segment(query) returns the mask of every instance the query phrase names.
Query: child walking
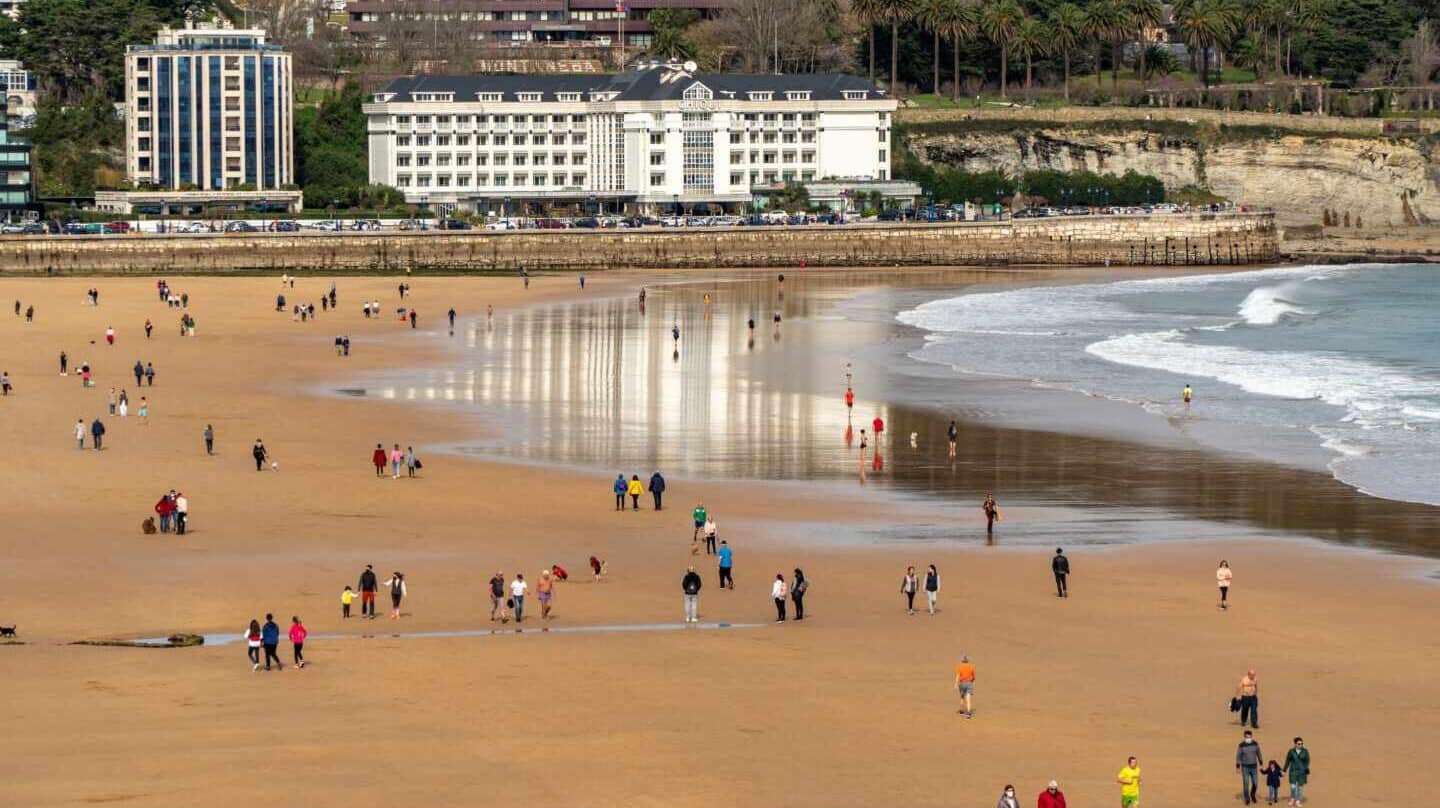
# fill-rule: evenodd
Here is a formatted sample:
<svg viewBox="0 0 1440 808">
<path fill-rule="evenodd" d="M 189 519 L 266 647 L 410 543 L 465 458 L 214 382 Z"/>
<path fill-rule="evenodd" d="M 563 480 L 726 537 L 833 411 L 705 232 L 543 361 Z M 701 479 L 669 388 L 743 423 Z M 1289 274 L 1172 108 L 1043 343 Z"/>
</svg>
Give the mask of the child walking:
<svg viewBox="0 0 1440 808">
<path fill-rule="evenodd" d="M 308 632 L 298 616 L 292 616 L 292 624 L 289 630 L 289 638 L 292 643 L 294 664 L 297 669 L 303 669 L 305 662 L 303 655 L 303 648 Z"/>
<path fill-rule="evenodd" d="M 354 600 L 355 594 L 354 590 L 348 584 L 344 589 L 341 595 L 342 613 L 342 619 L 347 619 L 351 617 L 351 607 Z"/>
<path fill-rule="evenodd" d="M 1279 791 L 1282 782 L 1283 774 L 1282 768 L 1276 761 L 1272 759 L 1264 770 L 1264 774 L 1267 788 L 1267 804 L 1273 805 L 1278 803 Z"/>
</svg>

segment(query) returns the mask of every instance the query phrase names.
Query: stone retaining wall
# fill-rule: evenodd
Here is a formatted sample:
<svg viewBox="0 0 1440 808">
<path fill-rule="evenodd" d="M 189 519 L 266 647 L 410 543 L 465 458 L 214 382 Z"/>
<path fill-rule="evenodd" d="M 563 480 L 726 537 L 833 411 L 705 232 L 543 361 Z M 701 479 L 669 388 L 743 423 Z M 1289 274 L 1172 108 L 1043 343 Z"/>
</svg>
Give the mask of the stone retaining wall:
<svg viewBox="0 0 1440 808">
<path fill-rule="evenodd" d="M 1270 213 L 1065 217 L 1000 222 L 921 225 L 828 226 L 576 231 L 241 234 L 213 235 L 0 237 L 0 274 L 354 272 L 438 271 L 449 272 L 499 272 L 563 270 L 594 271 L 615 268 L 723 268 L 796 266 L 971 265 L 1184 265 L 1265 263 L 1278 259 L 1278 233 Z"/>
</svg>

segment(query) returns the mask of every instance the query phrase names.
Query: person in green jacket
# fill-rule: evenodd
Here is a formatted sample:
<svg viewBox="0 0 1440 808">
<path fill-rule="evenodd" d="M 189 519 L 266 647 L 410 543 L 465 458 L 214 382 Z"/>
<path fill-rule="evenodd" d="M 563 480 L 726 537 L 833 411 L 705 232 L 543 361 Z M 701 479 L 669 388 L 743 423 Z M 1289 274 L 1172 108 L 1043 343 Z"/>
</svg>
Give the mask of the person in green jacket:
<svg viewBox="0 0 1440 808">
<path fill-rule="evenodd" d="M 692 534 L 692 542 L 698 540 L 699 533 L 704 528 L 708 515 L 704 505 L 701 503 L 694 508 L 693 512 L 694 530 Z"/>
<path fill-rule="evenodd" d="M 1308 781 L 1308 776 L 1310 772 L 1310 756 L 1308 751 L 1304 746 L 1303 738 L 1296 736 L 1292 748 L 1287 754 L 1283 769 L 1287 773 L 1290 786 L 1289 806 L 1301 806 L 1304 801 L 1304 788 Z"/>
</svg>

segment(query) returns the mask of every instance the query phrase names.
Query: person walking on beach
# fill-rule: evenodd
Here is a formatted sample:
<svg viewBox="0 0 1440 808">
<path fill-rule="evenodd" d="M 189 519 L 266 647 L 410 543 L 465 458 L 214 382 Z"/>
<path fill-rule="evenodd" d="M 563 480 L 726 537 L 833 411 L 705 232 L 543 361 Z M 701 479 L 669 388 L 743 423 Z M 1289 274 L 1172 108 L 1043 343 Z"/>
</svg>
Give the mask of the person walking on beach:
<svg viewBox="0 0 1440 808">
<path fill-rule="evenodd" d="M 383 478 L 387 456 L 382 444 L 378 442 L 372 454 L 372 465 L 374 466 L 377 478 Z"/>
<path fill-rule="evenodd" d="M 927 570 L 924 581 L 924 588 L 926 593 L 928 613 L 933 616 L 936 612 L 940 582 L 936 565 L 930 564 Z"/>
<path fill-rule="evenodd" d="M 696 507 L 693 509 L 692 513 L 694 528 L 692 532 L 692 542 L 696 540 L 700 532 L 704 527 L 708 516 L 707 511 L 703 503 L 697 503 Z"/>
<path fill-rule="evenodd" d="M 265 670 L 270 671 L 272 659 L 278 670 L 283 670 L 283 665 L 278 656 L 278 646 L 280 634 L 279 627 L 274 621 L 273 614 L 266 613 L 266 621 L 262 627 L 262 641 L 265 657 Z"/>
<path fill-rule="evenodd" d="M 252 619 L 244 636 L 247 646 L 247 655 L 252 664 L 252 671 L 259 671 L 260 653 L 262 645 L 262 631 L 258 620 Z"/>
<path fill-rule="evenodd" d="M 1250 668 L 1237 685 L 1236 696 L 1240 702 L 1240 725 L 1244 726 L 1248 721 L 1252 729 L 1258 729 L 1258 679 L 1254 670 Z"/>
<path fill-rule="evenodd" d="M 412 330 L 417 328 L 418 314 L 416 310 L 412 308 L 409 312 L 409 320 Z"/>
<path fill-rule="evenodd" d="M 958 429 L 955 421 L 951 420 L 947 429 L 948 447 L 948 459 L 953 460 L 957 458 L 957 451 Z"/>
<path fill-rule="evenodd" d="M 722 540 L 717 554 L 718 562 L 719 586 L 723 589 L 728 588 L 733 591 L 734 587 L 733 572 L 733 552 L 726 541 Z"/>
<path fill-rule="evenodd" d="M 963 707 L 960 712 L 967 718 L 973 718 L 973 694 L 976 675 L 976 669 L 967 656 L 962 654 L 962 659 L 955 669 L 955 682 L 956 688 L 963 701 Z"/>
<path fill-rule="evenodd" d="M 789 590 L 782 573 L 777 573 L 775 580 L 772 585 L 772 595 L 777 611 L 777 623 L 786 621 L 786 603 Z"/>
<path fill-rule="evenodd" d="M 408 592 L 404 575 L 397 571 L 392 573 L 392 578 L 385 583 L 390 589 L 390 595 L 392 603 L 392 608 L 389 617 L 393 620 L 398 620 L 400 616 L 401 603 Z"/>
<path fill-rule="evenodd" d="M 666 488 L 666 482 L 660 472 L 657 470 L 652 475 L 649 481 L 648 489 L 653 498 L 654 510 L 658 511 L 662 509 L 662 502 L 663 494 Z"/>
<path fill-rule="evenodd" d="M 1127 764 L 1119 772 L 1116 779 L 1120 786 L 1121 808 L 1138 808 L 1140 800 L 1141 771 L 1136 757 L 1132 756 L 1127 759 Z"/>
<path fill-rule="evenodd" d="M 177 535 L 185 535 L 188 527 L 188 499 L 182 491 L 174 495 L 175 521 Z"/>
<path fill-rule="evenodd" d="M 1193 397 L 1193 391 L 1190 385 L 1187 382 L 1182 391 L 1182 398 L 1185 405 L 1188 409 Z"/>
<path fill-rule="evenodd" d="M 878 442 L 881 434 L 883 433 L 885 425 L 882 417 L 878 413 L 872 422 L 873 434 L 878 446 Z"/>
<path fill-rule="evenodd" d="M 263 465 L 268 456 L 268 452 L 261 439 L 257 438 L 255 443 L 252 448 L 252 455 L 256 464 L 256 471 L 259 472 L 263 470 Z M 144 406 L 142 402 L 142 411 L 144 410 Z"/>
<path fill-rule="evenodd" d="M 1267 790 L 1267 805 L 1277 804 L 1279 797 L 1279 790 L 1283 780 L 1283 770 L 1279 763 L 1272 759 L 1262 773 L 1264 777 Z"/>
<path fill-rule="evenodd" d="M 914 598 L 919 586 L 914 566 L 908 566 L 902 580 L 900 591 L 905 597 L 907 602 L 907 612 L 911 615 L 915 615 L 914 606 Z"/>
<path fill-rule="evenodd" d="M 292 616 L 292 624 L 289 630 L 289 638 L 292 643 L 294 666 L 298 669 L 303 669 L 305 662 L 303 656 L 303 648 L 308 632 L 298 616 Z"/>
<path fill-rule="evenodd" d="M 853 389 L 848 386 L 844 396 L 844 401 L 847 408 L 847 419 L 853 410 L 854 402 L 855 398 Z"/>
<path fill-rule="evenodd" d="M 174 511 L 174 503 L 169 493 L 162 495 L 155 505 L 153 509 L 159 518 L 159 530 L 161 534 L 167 534 L 170 532 Z"/>
<path fill-rule="evenodd" d="M 1057 546 L 1052 562 L 1052 570 L 1057 588 L 1057 597 L 1064 598 L 1068 597 L 1068 591 L 1067 580 L 1070 569 L 1069 559 L 1063 553 L 1063 549 Z"/>
<path fill-rule="evenodd" d="M 115 387 L 111 387 L 108 391 L 107 396 L 107 402 L 108 414 L 112 417 L 116 415 L 117 396 Z"/>
<path fill-rule="evenodd" d="M 153 330 L 153 324 L 151 320 L 147 318 L 144 324 L 144 329 L 146 336 L 147 340 L 151 339 L 152 334 Z"/>
<path fill-rule="evenodd" d="M 1242 797 L 1245 805 L 1249 805 L 1258 802 L 1259 772 L 1263 757 L 1260 746 L 1253 736 L 1251 731 L 1245 730 L 1242 740 L 1237 747 L 1235 768 L 1242 776 Z"/>
<path fill-rule="evenodd" d="M 1310 754 L 1304 745 L 1303 738 L 1296 736 L 1293 741 L 1293 745 L 1287 754 L 1283 769 L 1288 774 L 1288 778 L 1290 791 L 1288 805 L 1293 806 L 1301 806 L 1304 801 L 1304 789 L 1308 782 L 1311 762 Z"/>
<path fill-rule="evenodd" d="M 65 351 L 61 351 L 59 355 L 59 374 L 63 377 L 68 375 L 68 356 Z"/>
<path fill-rule="evenodd" d="M 693 565 L 687 568 L 687 572 L 682 579 L 683 611 L 685 623 L 698 623 L 698 610 L 699 596 L 703 583 L 701 578 Z"/>
<path fill-rule="evenodd" d="M 628 486 L 622 474 L 618 474 L 612 486 L 613 492 L 615 496 L 616 511 L 624 511 L 624 499 Z"/>
<path fill-rule="evenodd" d="M 203 431 L 203 437 L 206 449 L 207 455 L 213 455 L 214 435 L 213 425 L 207 424 Z"/>
<path fill-rule="evenodd" d="M 101 420 L 97 417 L 92 423 L 90 427 L 90 432 L 92 439 L 92 445 L 94 450 L 99 451 L 103 449 L 103 437 L 106 431 L 105 427 Z"/>
<path fill-rule="evenodd" d="M 628 493 L 632 500 L 632 511 L 638 511 L 638 501 L 640 497 L 645 491 L 637 475 L 633 475 L 628 486 Z"/>
<path fill-rule="evenodd" d="M 718 534 L 718 526 L 713 517 L 707 513 L 707 518 L 704 526 L 705 546 L 705 555 L 712 555 L 716 553 L 717 547 L 716 543 Z"/>
<path fill-rule="evenodd" d="M 392 479 L 400 479 L 400 469 L 405 460 L 405 456 L 396 442 L 393 446 L 390 456 L 392 475 Z"/>
<path fill-rule="evenodd" d="M 147 397 L 142 396 L 140 402 L 137 414 L 142 426 L 148 426 L 149 422 L 148 421 L 149 409 Z"/>
<path fill-rule="evenodd" d="M 1007 783 L 997 803 L 996 808 L 1021 808 L 1013 785 Z"/>
<path fill-rule="evenodd" d="M 456 318 L 456 312 L 454 308 L 450 308 L 448 311 L 449 331 L 453 332 Z"/>
<path fill-rule="evenodd" d="M 1045 790 L 1041 792 L 1037 799 L 1037 808 L 1067 808 L 1064 792 L 1060 790 L 1057 781 L 1051 780 L 1048 784 Z"/>
<path fill-rule="evenodd" d="M 77 419 L 74 429 L 74 434 L 77 444 L 77 449 L 84 450 L 85 446 L 86 427 L 82 419 Z"/>
<path fill-rule="evenodd" d="M 540 604 L 542 620 L 549 620 L 554 594 L 554 577 L 551 570 L 542 570 L 537 583 L 537 598 Z"/>
<path fill-rule="evenodd" d="M 1222 559 L 1216 572 L 1216 580 L 1220 595 L 1219 609 L 1228 610 L 1228 592 L 1232 582 L 1233 574 L 1227 560 Z"/>
<path fill-rule="evenodd" d="M 794 568 L 793 573 L 793 579 L 789 590 L 791 599 L 795 607 L 795 621 L 804 620 L 804 597 L 808 590 L 808 581 L 800 568 Z"/>
<path fill-rule="evenodd" d="M 137 360 L 132 369 L 133 374 L 135 378 L 137 387 L 142 386 L 145 370 L 141 361 Z"/>
<path fill-rule="evenodd" d="M 375 602 L 378 585 L 377 577 L 373 571 L 373 566 L 367 564 L 365 569 L 359 577 L 357 586 L 361 594 L 362 608 L 362 617 L 375 619 Z"/>
<path fill-rule="evenodd" d="M 128 394 L 126 390 L 121 390 L 118 399 L 117 410 L 119 417 L 124 418 L 128 416 L 129 404 Z"/>
<path fill-rule="evenodd" d="M 412 446 L 407 446 L 405 461 L 408 477 L 413 479 L 416 475 L 416 470 L 422 467 L 422 465 L 416 456 Z"/>
<path fill-rule="evenodd" d="M 146 364 L 145 371 L 146 385 L 152 387 L 156 373 L 152 363 L 147 362 Z"/>
<path fill-rule="evenodd" d="M 982 505 L 982 509 L 986 517 L 987 523 L 987 536 L 993 535 L 993 524 L 1000 519 L 1000 511 L 997 504 L 994 499 L 992 494 L 987 493 L 987 497 Z"/>
<path fill-rule="evenodd" d="M 490 621 L 494 622 L 497 618 L 497 613 L 501 623 L 508 623 L 509 620 L 505 603 L 505 581 L 503 571 L 497 571 L 488 582 L 491 605 Z"/>
<path fill-rule="evenodd" d="M 342 619 L 349 619 L 351 616 L 351 609 L 355 596 L 354 590 L 347 584 L 341 594 L 342 614 Z"/>
<path fill-rule="evenodd" d="M 105 337 L 107 344 L 113 346 L 115 342 L 115 331 L 112 327 L 108 327 L 105 331 Z"/>
<path fill-rule="evenodd" d="M 528 583 L 525 581 L 522 573 L 518 573 L 510 585 L 511 600 L 513 601 L 513 607 L 516 623 L 523 622 L 524 604 L 524 599 L 528 590 Z"/>
</svg>

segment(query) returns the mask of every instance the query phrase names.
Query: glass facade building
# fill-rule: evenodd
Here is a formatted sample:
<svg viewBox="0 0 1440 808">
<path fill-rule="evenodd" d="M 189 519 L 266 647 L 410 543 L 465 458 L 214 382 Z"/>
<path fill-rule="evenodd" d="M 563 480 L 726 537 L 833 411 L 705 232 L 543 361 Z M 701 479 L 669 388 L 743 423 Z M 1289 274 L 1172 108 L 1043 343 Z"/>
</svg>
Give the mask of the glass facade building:
<svg viewBox="0 0 1440 808">
<path fill-rule="evenodd" d="M 222 191 L 238 189 L 272 190 L 293 183 L 291 57 L 277 46 L 266 44 L 264 31 L 221 28 L 161 29 L 154 45 L 127 47 L 126 69 L 127 179 L 140 188 Z"/>
<path fill-rule="evenodd" d="M 0 218 L 10 219 L 17 218 L 20 213 L 34 206 L 34 187 L 31 166 L 31 144 L 10 137 L 6 120 L 5 102 L 0 98 Z"/>
</svg>

